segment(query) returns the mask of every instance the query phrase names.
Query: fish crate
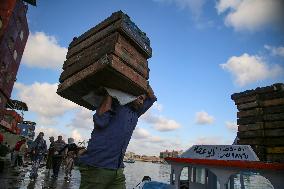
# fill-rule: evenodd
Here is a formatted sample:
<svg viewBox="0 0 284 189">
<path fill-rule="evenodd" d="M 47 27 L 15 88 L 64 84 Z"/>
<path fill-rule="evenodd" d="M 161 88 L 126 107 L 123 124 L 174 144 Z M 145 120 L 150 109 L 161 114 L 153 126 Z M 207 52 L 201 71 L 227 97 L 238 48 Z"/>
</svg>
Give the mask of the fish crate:
<svg viewBox="0 0 284 189">
<path fill-rule="evenodd" d="M 129 16 L 121 11 L 119 11 L 114 13 L 109 17 L 97 25 L 78 37 L 73 38 L 73 41 L 70 43 L 67 55 L 67 59 L 77 53 L 110 34 L 117 31 L 119 32 L 135 46 L 137 50 L 141 52 L 146 58 L 150 58 L 152 55 L 152 50 L 150 46 L 150 41 L 144 32 L 140 30 L 134 22 L 132 22 Z"/>
<path fill-rule="evenodd" d="M 269 154 L 270 153 L 266 154 L 266 158 L 267 162 L 275 162 L 284 163 L 284 153 L 277 153 Z"/>
<path fill-rule="evenodd" d="M 231 95 L 231 99 L 234 100 L 236 105 L 239 104 L 241 104 L 247 102 L 254 101 L 258 99 L 269 99 L 274 98 L 275 93 L 277 93 L 279 92 L 283 94 L 284 90 L 284 84 L 282 83 L 276 83 L 272 85 L 264 87 L 259 87 L 255 89 L 251 90 L 247 90 L 243 92 L 237 93 L 235 93 Z M 271 94 L 274 94 L 272 97 Z M 281 97 L 281 94 L 280 95 Z M 283 98 L 283 95 L 282 96 Z"/>
<path fill-rule="evenodd" d="M 275 129 L 264 129 L 254 130 L 242 131 L 240 132 L 239 130 L 237 134 L 240 139 L 249 138 L 266 137 L 266 138 L 273 137 L 283 137 L 284 135 L 284 128 L 279 128 Z"/>
<path fill-rule="evenodd" d="M 87 48 L 81 51 L 77 54 L 68 58 L 67 59 L 64 64 L 63 67 L 64 70 L 61 75 L 59 81 L 62 82 L 79 71 L 92 64 L 102 57 L 106 54 L 113 54 L 120 58 L 123 63 L 128 66 L 134 70 L 139 74 L 146 79 L 150 78 L 149 77 L 149 72 L 147 59 L 136 49 L 118 32 L 115 32 L 103 39 L 93 44 Z"/>
<path fill-rule="evenodd" d="M 57 91 L 58 94 L 63 97 L 91 110 L 95 110 L 94 106 L 85 101 L 83 97 L 87 95 L 91 92 L 102 86 L 119 90 L 136 96 L 147 93 L 148 87 L 148 81 L 135 71 L 131 68 L 123 63 L 121 59 L 113 54 L 103 56 L 101 59 L 100 59 L 73 75 L 59 84 Z"/>
</svg>

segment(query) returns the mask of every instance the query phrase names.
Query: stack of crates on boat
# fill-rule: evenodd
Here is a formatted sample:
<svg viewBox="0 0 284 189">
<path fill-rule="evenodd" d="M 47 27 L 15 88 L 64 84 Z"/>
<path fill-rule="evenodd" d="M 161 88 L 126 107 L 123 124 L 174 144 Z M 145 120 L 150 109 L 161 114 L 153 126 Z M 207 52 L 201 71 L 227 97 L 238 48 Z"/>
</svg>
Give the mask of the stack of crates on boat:
<svg viewBox="0 0 284 189">
<path fill-rule="evenodd" d="M 69 46 L 67 55 L 63 67 L 63 71 L 59 79 L 60 83 L 58 87 L 57 93 L 61 96 L 89 109 L 93 110 L 96 108 L 91 104 L 83 99 L 84 97 L 101 86 L 117 89 L 136 96 L 147 92 L 148 88 L 149 71 L 147 59 L 152 56 L 152 51 L 149 38 L 131 21 L 129 16 L 121 11 L 119 11 L 114 13 L 108 18 L 96 26 L 92 28 L 80 36 L 73 39 Z"/>
<path fill-rule="evenodd" d="M 284 162 L 284 83 L 278 83 L 270 86 L 259 88 L 254 89 L 256 90 L 250 90 L 240 93 L 236 93 L 231 96 L 237 106 L 238 111 L 237 113 L 238 135 L 237 133 L 239 139 L 238 144 L 244 144 L 251 145 L 255 151 L 261 161 L 276 162 Z"/>
</svg>

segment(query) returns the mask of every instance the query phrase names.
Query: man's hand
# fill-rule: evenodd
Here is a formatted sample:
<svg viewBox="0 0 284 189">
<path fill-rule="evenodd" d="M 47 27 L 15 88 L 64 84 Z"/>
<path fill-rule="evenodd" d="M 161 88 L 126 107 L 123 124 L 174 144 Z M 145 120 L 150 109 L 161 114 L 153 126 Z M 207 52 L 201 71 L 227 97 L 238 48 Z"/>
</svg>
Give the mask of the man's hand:
<svg viewBox="0 0 284 189">
<path fill-rule="evenodd" d="M 110 95 L 106 95 L 101 104 L 97 110 L 98 114 L 101 115 L 109 110 L 111 110 L 112 101 L 112 97 Z"/>
</svg>

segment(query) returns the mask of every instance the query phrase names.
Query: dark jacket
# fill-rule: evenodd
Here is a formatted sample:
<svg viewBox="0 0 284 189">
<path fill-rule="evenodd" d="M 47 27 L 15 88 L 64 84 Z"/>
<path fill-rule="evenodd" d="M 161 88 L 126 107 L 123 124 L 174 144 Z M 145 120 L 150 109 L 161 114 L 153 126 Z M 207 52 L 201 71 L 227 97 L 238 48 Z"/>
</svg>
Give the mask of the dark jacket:
<svg viewBox="0 0 284 189">
<path fill-rule="evenodd" d="M 96 113 L 93 117 L 94 124 L 94 128 L 91 134 L 91 138 L 88 143 L 87 152 L 79 159 L 79 163 L 87 165 L 101 168 L 116 169 L 124 167 L 123 162 L 123 158 L 127 147 L 138 121 L 138 118 L 148 110 L 156 100 L 156 98 L 152 99 L 149 98 L 145 100 L 142 108 L 139 110 L 135 110 L 128 104 L 123 106 L 117 103 L 113 103 L 112 110 L 108 111 L 101 115 Z"/>
</svg>

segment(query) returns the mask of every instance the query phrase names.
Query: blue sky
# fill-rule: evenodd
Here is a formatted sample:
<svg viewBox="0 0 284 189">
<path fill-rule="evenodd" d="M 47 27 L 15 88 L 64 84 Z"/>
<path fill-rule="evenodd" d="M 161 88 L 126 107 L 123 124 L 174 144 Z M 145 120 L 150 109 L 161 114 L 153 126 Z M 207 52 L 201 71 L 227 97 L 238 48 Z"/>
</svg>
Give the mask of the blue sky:
<svg viewBox="0 0 284 189">
<path fill-rule="evenodd" d="M 73 37 L 80 35 L 106 18 L 113 12 L 121 10 L 128 14 L 131 18 L 150 38 L 153 51 L 153 57 L 149 59 L 150 77 L 150 82 L 158 99 L 157 103 L 140 119 L 127 150 L 141 154 L 156 155 L 162 150 L 185 149 L 194 144 L 231 144 L 236 135 L 236 116 L 237 110 L 233 102 L 230 98 L 231 94 L 260 86 L 265 86 L 284 81 L 284 41 L 281 6 L 281 0 L 218 0 L 214 1 L 204 0 L 104 0 L 88 1 L 63 0 L 59 1 L 38 1 L 38 7 L 29 6 L 28 17 L 30 33 L 13 92 L 13 97 L 26 102 L 31 110 L 25 113 L 25 119 L 37 121 L 37 131 L 45 131 L 47 140 L 50 135 L 56 136 L 61 134 L 66 138 L 71 136 L 77 140 L 88 140 L 93 126 L 91 119 L 93 112 L 78 106 L 60 97 L 55 93 L 68 46 Z"/>
</svg>

